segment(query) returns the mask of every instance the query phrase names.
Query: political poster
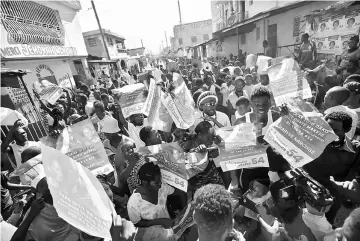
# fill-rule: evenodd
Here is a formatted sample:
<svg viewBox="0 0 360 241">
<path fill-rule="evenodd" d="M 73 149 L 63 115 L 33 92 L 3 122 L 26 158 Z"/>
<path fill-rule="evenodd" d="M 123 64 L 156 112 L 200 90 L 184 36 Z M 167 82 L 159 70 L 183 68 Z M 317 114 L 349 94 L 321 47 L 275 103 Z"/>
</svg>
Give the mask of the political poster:
<svg viewBox="0 0 360 241">
<path fill-rule="evenodd" d="M 299 66 L 293 58 L 286 58 L 279 63 L 271 66 L 268 70 L 268 74 L 270 82 L 269 83 L 270 88 L 274 96 L 275 102 L 277 106 L 280 106 L 288 101 L 289 98 L 296 97 L 300 97 L 303 99 L 311 98 L 312 96 L 311 90 L 309 85 L 305 77 L 304 72 L 300 70 Z"/>
<path fill-rule="evenodd" d="M 178 240 L 186 229 L 190 227 L 195 223 L 193 218 L 194 214 L 195 206 L 193 201 L 189 203 L 186 208 L 183 209 L 176 217 L 174 221 L 174 226 L 172 227 L 174 235 L 177 241 Z"/>
<path fill-rule="evenodd" d="M 89 119 L 85 120 L 65 128 L 58 138 L 49 137 L 42 139 L 43 143 L 60 151 L 81 164 L 90 170 L 94 175 L 103 174 L 107 174 L 113 171 L 113 168 L 108 159 L 106 152 L 102 143 L 94 127 Z"/>
<path fill-rule="evenodd" d="M 118 104 L 121 106 L 123 115 L 126 118 L 134 114 L 138 114 L 143 113 L 143 106 L 147 98 L 146 88 L 144 84 L 140 83 L 138 83 L 136 84 L 127 85 L 121 88 L 112 90 L 114 91 L 112 92 L 118 95 L 119 95 Z"/>
<path fill-rule="evenodd" d="M 106 239 L 111 239 L 110 229 L 112 225 L 113 219 L 117 215 L 112 202 L 109 198 L 102 186 L 95 176 L 85 167 L 58 150 L 54 149 L 43 144 L 40 144 L 42 152 L 44 169 L 47 179 L 49 189 L 53 198 L 53 204 L 59 216 L 71 225 L 80 230 L 92 236 L 98 237 Z"/>
<path fill-rule="evenodd" d="M 173 77 L 173 82 L 176 88 L 173 92 L 173 95 L 165 93 L 161 96 L 161 101 L 166 108 L 173 120 L 177 127 L 183 129 L 187 129 L 193 125 L 195 121 L 195 113 L 194 102 L 191 93 L 188 89 L 181 75 L 174 72 Z"/>
<path fill-rule="evenodd" d="M 55 104 L 55 102 L 59 99 L 63 92 L 63 89 L 59 86 L 54 84 L 43 78 L 41 79 L 35 80 L 34 84 L 33 82 L 33 87 L 35 91 L 39 94 L 40 98 L 40 99 L 45 100 L 49 103 L 51 104 Z"/>
<path fill-rule="evenodd" d="M 328 144 L 337 139 L 337 137 L 332 129 L 319 113 L 313 112 L 303 112 L 297 109 L 292 108 L 288 108 L 288 114 L 283 116 L 271 125 L 265 135 L 264 139 L 289 162 L 289 164 L 295 168 L 300 167 L 312 161 L 320 156 L 320 155 Z"/>
<path fill-rule="evenodd" d="M 170 185 L 181 190 L 187 192 L 188 182 L 189 179 L 199 173 L 205 170 L 208 162 L 207 154 L 199 153 L 191 152 L 193 153 L 185 153 L 182 148 L 178 143 L 174 142 L 175 143 L 169 143 L 138 148 L 138 153 L 148 156 L 150 159 L 158 164 L 161 170 L 163 180 Z"/>
<path fill-rule="evenodd" d="M 225 142 L 219 144 L 219 156 L 216 158 L 214 158 L 214 162 L 217 167 L 221 167 L 224 172 L 229 171 L 245 168 L 269 167 L 266 151 L 266 148 L 262 146 L 258 146 L 256 143 L 256 136 L 255 125 L 252 123 L 243 123 L 236 126 L 220 128 L 216 130 L 216 134 L 220 136 Z"/>
</svg>

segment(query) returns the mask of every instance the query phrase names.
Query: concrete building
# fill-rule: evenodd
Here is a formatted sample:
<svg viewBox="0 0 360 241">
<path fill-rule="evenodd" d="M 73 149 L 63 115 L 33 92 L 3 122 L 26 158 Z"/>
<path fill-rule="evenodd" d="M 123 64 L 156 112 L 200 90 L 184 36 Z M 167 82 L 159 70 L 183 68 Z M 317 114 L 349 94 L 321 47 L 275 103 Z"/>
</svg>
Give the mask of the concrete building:
<svg viewBox="0 0 360 241">
<path fill-rule="evenodd" d="M 138 48 L 128 49 L 127 52 L 130 57 L 139 56 L 143 56 L 145 52 L 145 47 L 140 47 Z"/>
<path fill-rule="evenodd" d="M 173 28 L 173 32 L 174 36 L 170 38 L 171 46 L 172 51 L 176 53 L 180 51 L 183 55 L 187 54 L 189 48 L 196 46 L 212 39 L 212 20 L 212 19 L 195 22 L 179 25 L 175 25 Z"/>
<path fill-rule="evenodd" d="M 225 53 L 227 57 L 231 54 L 238 55 L 239 51 L 250 53 L 262 53 L 266 52 L 272 57 L 284 55 L 291 55 L 294 51 L 294 47 L 287 48 L 281 46 L 292 45 L 299 43 L 301 34 L 304 30 L 305 23 L 304 16 L 315 10 L 321 9 L 332 4 L 334 1 L 287 1 L 277 0 L 275 1 L 247 0 L 241 1 L 232 0 L 228 1 L 211 1 L 213 37 L 218 40 L 213 43 L 212 47 L 213 57 L 220 53 Z M 262 43 L 266 39 L 269 47 L 265 50 Z"/>
<path fill-rule="evenodd" d="M 106 45 L 108 49 L 111 60 L 114 60 L 127 58 L 127 51 L 125 45 L 125 38 L 118 34 L 106 29 L 102 29 L 105 39 Z M 91 31 L 85 32 L 84 31 L 83 35 L 88 53 L 92 56 L 95 56 L 101 58 L 107 58 L 107 56 L 105 48 L 101 34 L 99 29 Z"/>
</svg>

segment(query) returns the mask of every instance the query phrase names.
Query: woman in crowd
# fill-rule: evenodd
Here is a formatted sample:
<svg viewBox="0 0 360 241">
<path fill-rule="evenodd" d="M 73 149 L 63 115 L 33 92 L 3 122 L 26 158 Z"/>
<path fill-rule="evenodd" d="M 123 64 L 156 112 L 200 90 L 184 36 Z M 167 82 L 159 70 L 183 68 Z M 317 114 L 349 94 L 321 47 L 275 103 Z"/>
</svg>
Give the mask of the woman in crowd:
<svg viewBox="0 0 360 241">
<path fill-rule="evenodd" d="M 128 211 L 130 219 L 138 229 L 135 239 L 135 241 L 151 241 L 149 240 L 165 241 L 174 240 L 171 227 L 174 220 L 171 220 L 166 206 L 167 196 L 174 192 L 174 188 L 162 182 L 160 168 L 156 165 L 152 163 L 146 163 L 139 169 L 139 178 L 141 182 L 140 186 L 137 188 L 131 196 L 128 203 Z"/>
</svg>

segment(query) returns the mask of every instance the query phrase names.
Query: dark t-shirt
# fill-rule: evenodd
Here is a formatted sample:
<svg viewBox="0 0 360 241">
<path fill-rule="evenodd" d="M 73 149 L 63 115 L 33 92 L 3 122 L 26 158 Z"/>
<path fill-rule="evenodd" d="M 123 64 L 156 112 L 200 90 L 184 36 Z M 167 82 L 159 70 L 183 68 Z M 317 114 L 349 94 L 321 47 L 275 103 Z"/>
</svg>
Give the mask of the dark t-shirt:
<svg viewBox="0 0 360 241">
<path fill-rule="evenodd" d="M 3 171 L 2 173 L 1 171 L 1 212 L 5 211 L 10 207 L 12 206 L 13 202 L 10 195 L 9 190 L 6 188 L 5 187 L 7 186 L 8 178 Z"/>
</svg>

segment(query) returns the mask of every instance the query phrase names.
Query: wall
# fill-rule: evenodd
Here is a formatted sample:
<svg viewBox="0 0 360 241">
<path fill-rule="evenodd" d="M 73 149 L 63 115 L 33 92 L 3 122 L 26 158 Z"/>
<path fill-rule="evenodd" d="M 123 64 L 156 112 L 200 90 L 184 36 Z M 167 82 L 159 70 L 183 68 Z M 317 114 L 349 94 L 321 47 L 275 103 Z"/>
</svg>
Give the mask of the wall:
<svg viewBox="0 0 360 241">
<path fill-rule="evenodd" d="M 180 25 L 175 25 L 173 29 L 174 39 L 174 46 L 171 47 L 176 51 L 176 50 L 181 47 L 185 47 L 197 45 L 211 39 L 212 37 L 212 20 L 210 19 L 211 20 L 207 20 L 185 24 L 184 23 L 181 27 L 181 32 L 180 29 Z M 196 42 L 192 42 L 191 39 L 192 36 L 196 36 L 197 40 Z M 204 40 L 203 36 L 204 34 L 208 34 L 209 39 L 205 40 Z M 179 44 L 179 38 L 182 38 L 182 44 Z"/>
<path fill-rule="evenodd" d="M 107 56 L 105 48 L 100 34 L 96 34 L 94 35 L 84 36 L 84 39 L 88 53 L 91 55 L 100 57 L 107 58 Z M 117 49 L 117 46 L 115 42 L 115 39 L 124 43 L 123 39 L 114 38 L 114 37 L 110 35 L 104 34 L 106 40 L 107 37 L 111 37 L 113 42 L 113 45 L 109 45 L 105 39 L 107 45 L 110 57 L 112 59 L 127 58 L 127 54 L 125 50 L 124 53 L 119 53 Z"/>
</svg>

